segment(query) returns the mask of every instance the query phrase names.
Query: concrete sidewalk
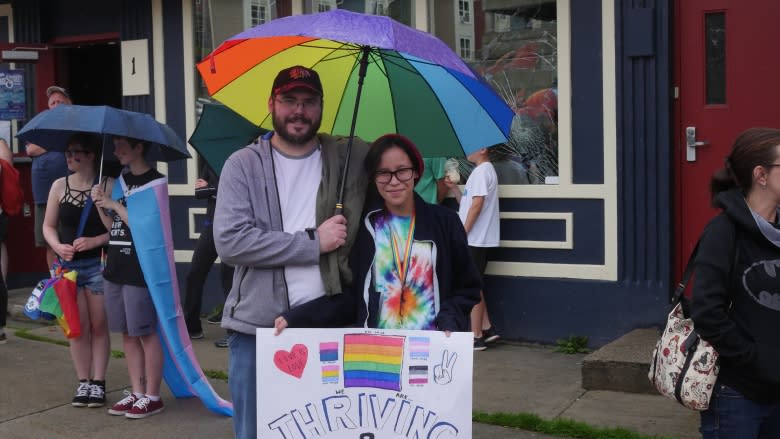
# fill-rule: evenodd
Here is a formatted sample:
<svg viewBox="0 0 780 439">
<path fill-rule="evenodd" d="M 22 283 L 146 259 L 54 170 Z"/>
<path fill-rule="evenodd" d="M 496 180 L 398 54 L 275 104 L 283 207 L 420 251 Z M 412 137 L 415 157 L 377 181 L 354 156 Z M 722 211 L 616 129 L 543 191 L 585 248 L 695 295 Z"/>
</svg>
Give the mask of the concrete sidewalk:
<svg viewBox="0 0 780 439">
<path fill-rule="evenodd" d="M 142 421 L 107 415 L 105 409 L 72 408 L 70 402 L 76 381 L 68 349 L 55 344 L 18 338 L 13 330 L 26 328 L 33 334 L 56 339 L 64 339 L 58 327 L 36 325 L 17 313 L 29 294 L 27 290 L 13 290 L 8 304 L 12 315 L 7 328 L 8 343 L 0 346 L 0 437 L 5 438 L 148 438 L 232 438 L 232 420 L 211 413 L 196 399 L 174 399 L 164 385 L 162 394 L 167 409 L 161 414 Z M 584 355 L 563 355 L 547 347 L 499 343 L 485 351 L 475 352 L 473 409 L 480 412 L 533 413 L 547 419 L 566 418 L 604 427 L 621 427 L 645 434 L 682 438 L 698 438 L 698 415 L 661 396 L 600 391 L 586 391 L 581 388 L 581 368 Z M 225 334 L 219 327 L 204 323 L 205 339 L 192 341 L 200 364 L 205 369 L 227 371 L 227 349 L 215 348 L 213 341 Z M 472 436 L 477 439 L 550 438 L 536 433 L 475 423 Z M 129 381 L 123 359 L 111 359 L 107 376 L 107 399 L 114 402 L 122 397 L 122 391 Z M 229 399 L 229 390 L 225 380 L 212 379 L 211 384 L 220 395 Z M 121 337 L 113 335 L 112 350 L 121 350 Z"/>
</svg>

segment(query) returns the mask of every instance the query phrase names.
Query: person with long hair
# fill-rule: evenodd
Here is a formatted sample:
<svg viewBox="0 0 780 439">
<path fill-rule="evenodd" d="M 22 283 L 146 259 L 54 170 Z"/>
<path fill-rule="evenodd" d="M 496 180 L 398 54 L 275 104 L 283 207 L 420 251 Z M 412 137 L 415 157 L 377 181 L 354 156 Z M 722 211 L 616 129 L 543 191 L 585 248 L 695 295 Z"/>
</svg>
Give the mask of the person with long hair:
<svg viewBox="0 0 780 439">
<path fill-rule="evenodd" d="M 105 378 L 110 352 L 110 343 L 103 297 L 103 280 L 101 264 L 101 251 L 108 241 L 108 234 L 102 223 L 95 205 L 87 202 L 92 187 L 96 181 L 101 154 L 100 138 L 84 133 L 76 133 L 69 139 L 65 153 L 68 169 L 73 173 L 55 180 L 50 190 L 43 223 L 43 233 L 47 243 L 56 253 L 63 267 L 77 272 L 77 301 L 79 313 L 81 336 L 69 340 L 71 355 L 79 383 L 72 401 L 73 407 L 102 407 L 105 402 Z M 83 211 L 89 203 L 89 210 L 80 236 L 78 231 Z"/>
<path fill-rule="evenodd" d="M 780 438 L 780 316 L 780 284 L 776 275 L 780 264 L 780 224 L 778 216 L 780 201 L 780 130 L 768 128 L 750 128 L 737 137 L 722 169 L 718 170 L 711 179 L 712 204 L 723 211 L 708 223 L 701 237 L 695 261 L 695 275 L 690 308 L 696 330 L 702 338 L 712 344 L 719 354 L 720 370 L 708 410 L 701 413 L 700 430 L 704 439 L 722 438 Z"/>
</svg>

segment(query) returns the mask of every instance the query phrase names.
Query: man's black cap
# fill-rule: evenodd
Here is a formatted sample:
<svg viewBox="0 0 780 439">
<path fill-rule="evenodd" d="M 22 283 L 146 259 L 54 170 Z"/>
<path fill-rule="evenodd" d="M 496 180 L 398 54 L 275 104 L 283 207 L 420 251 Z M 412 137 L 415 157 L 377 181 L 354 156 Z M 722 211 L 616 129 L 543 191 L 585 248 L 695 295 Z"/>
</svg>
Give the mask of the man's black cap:
<svg viewBox="0 0 780 439">
<path fill-rule="evenodd" d="M 276 95 L 288 92 L 296 88 L 304 88 L 323 96 L 323 91 L 319 76 L 317 72 L 306 67 L 298 65 L 280 71 L 273 82 L 272 91 L 272 95 Z"/>
</svg>

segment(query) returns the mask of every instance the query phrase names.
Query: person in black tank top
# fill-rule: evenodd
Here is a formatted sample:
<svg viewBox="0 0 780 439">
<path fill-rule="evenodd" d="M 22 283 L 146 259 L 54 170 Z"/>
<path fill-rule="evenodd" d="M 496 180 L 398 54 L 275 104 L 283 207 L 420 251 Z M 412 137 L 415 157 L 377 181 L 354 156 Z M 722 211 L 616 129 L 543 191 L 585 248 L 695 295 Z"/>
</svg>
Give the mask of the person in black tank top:
<svg viewBox="0 0 780 439">
<path fill-rule="evenodd" d="M 115 201 L 111 196 L 115 184 L 123 184 L 126 191 L 139 187 L 164 176 L 148 164 L 145 158 L 149 145 L 142 141 L 123 137 L 114 137 L 114 154 L 126 169 L 117 182 L 113 181 L 106 185 L 95 185 L 92 190 L 92 196 L 99 209 L 101 219 L 110 236 L 105 271 L 105 301 L 109 330 L 123 334 L 123 345 L 133 392 L 116 403 L 108 410 L 109 414 L 136 419 L 151 416 L 165 409 L 160 396 L 163 362 L 163 352 L 161 342 L 156 330 L 157 315 L 139 263 L 128 217 L 125 196 Z"/>
<path fill-rule="evenodd" d="M 67 168 L 73 173 L 54 181 L 50 191 L 43 226 L 44 238 L 57 255 L 63 267 L 77 272 L 78 300 L 81 335 L 70 340 L 70 351 L 79 382 L 71 404 L 76 407 L 102 407 L 105 402 L 105 377 L 110 351 L 110 342 L 104 304 L 101 254 L 108 241 L 108 236 L 94 204 L 88 202 L 91 187 L 97 179 L 98 162 L 100 158 L 100 138 L 89 134 L 79 132 L 69 139 L 66 151 Z M 88 207 L 82 232 L 78 231 L 84 210 Z"/>
</svg>

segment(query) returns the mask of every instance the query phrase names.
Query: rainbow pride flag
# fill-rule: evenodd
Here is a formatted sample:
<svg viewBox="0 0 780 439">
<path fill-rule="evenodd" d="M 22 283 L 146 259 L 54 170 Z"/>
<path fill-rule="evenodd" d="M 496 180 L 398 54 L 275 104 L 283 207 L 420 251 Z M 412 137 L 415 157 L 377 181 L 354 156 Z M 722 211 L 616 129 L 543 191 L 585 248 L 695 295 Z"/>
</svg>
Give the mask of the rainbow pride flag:
<svg viewBox="0 0 780 439">
<path fill-rule="evenodd" d="M 345 334 L 344 339 L 344 351 L 343 355 L 344 383 L 345 387 L 369 387 L 397 391 L 401 391 L 401 375 L 404 351 L 405 336 L 397 336 L 362 334 Z"/>
</svg>

